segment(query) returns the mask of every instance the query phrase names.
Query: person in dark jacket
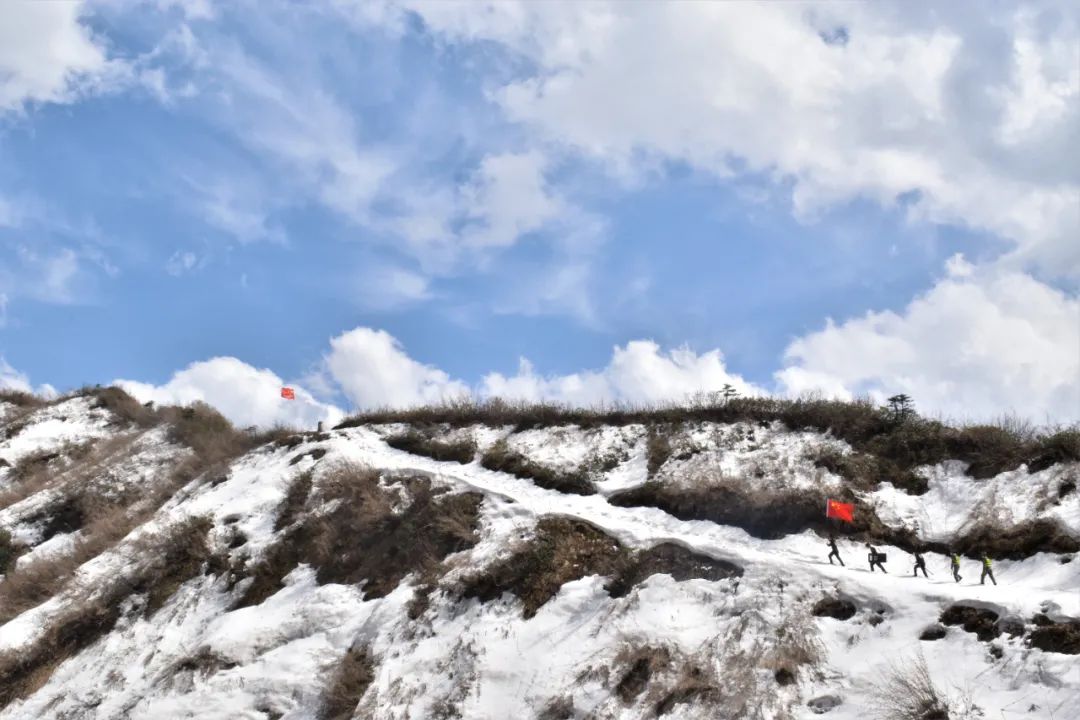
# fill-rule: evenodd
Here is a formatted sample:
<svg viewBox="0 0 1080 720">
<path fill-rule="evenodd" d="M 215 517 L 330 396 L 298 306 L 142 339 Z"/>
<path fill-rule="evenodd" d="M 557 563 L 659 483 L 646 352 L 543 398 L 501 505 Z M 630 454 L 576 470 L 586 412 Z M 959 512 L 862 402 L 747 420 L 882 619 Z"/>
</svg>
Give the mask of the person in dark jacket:
<svg viewBox="0 0 1080 720">
<path fill-rule="evenodd" d="M 868 558 L 870 565 L 871 572 L 874 572 L 875 566 L 881 569 L 882 572 L 887 574 L 887 572 L 882 564 L 881 557 L 874 546 L 868 542 L 866 546 L 868 549 Z"/>
<path fill-rule="evenodd" d="M 987 577 L 991 579 L 994 585 L 996 586 L 996 580 L 993 574 L 991 564 L 991 560 L 985 551 L 982 555 L 982 573 L 980 581 L 980 584 L 984 584 Z"/>
<path fill-rule="evenodd" d="M 844 562 L 840 556 L 836 542 L 835 535 L 830 531 L 828 540 L 828 544 L 831 550 L 828 558 L 832 566 L 834 557 L 838 560 L 842 567 L 845 566 Z"/>
<path fill-rule="evenodd" d="M 959 554 L 954 550 L 950 552 L 951 558 L 951 569 L 955 582 L 959 583 L 962 578 L 959 573 L 961 560 Z"/>
<path fill-rule="evenodd" d="M 923 571 L 924 577 L 928 577 L 924 558 L 921 551 L 917 550 L 914 552 L 915 560 L 913 575 L 917 577 L 917 575 L 920 569 Z"/>
</svg>

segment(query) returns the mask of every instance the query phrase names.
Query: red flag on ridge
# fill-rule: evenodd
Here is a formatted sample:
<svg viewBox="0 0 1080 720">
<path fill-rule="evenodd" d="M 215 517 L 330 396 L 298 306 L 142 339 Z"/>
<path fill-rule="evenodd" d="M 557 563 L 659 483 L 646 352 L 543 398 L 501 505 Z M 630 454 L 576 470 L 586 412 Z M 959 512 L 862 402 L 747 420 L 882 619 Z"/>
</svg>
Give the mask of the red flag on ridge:
<svg viewBox="0 0 1080 720">
<path fill-rule="evenodd" d="M 849 503 L 844 503 L 829 499 L 827 501 L 826 518 L 836 518 L 848 522 L 853 522 L 853 517 L 854 505 Z"/>
<path fill-rule="evenodd" d="M 288 400 L 295 400 L 295 393 L 293 389 L 289 387 L 283 387 L 281 390 L 281 397 Z"/>
</svg>

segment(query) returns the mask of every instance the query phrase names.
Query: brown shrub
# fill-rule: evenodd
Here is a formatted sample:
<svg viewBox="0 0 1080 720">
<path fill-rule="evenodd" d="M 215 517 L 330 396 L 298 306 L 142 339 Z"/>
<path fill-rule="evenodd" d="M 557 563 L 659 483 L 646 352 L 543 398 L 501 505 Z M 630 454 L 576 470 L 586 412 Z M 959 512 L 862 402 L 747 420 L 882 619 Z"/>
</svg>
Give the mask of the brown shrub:
<svg viewBox="0 0 1080 720">
<path fill-rule="evenodd" d="M 16 548 L 9 532 L 4 528 L 0 527 L 0 575 L 5 574 L 10 566 L 13 566 L 17 556 L 16 552 Z"/>
<path fill-rule="evenodd" d="M 305 506 L 312 489 L 312 471 L 298 474 L 290 483 L 284 499 L 278 508 L 275 516 L 274 531 L 277 532 L 293 524 L 299 517 Z"/>
<path fill-rule="evenodd" d="M 85 396 L 95 398 L 92 407 L 106 409 L 121 421 L 143 428 L 153 427 L 161 421 L 159 414 L 152 408 L 152 404 L 144 405 L 121 388 L 113 386 L 105 387 L 87 388 L 81 391 Z"/>
<path fill-rule="evenodd" d="M 700 701 L 711 702 L 718 700 L 721 695 L 717 680 L 706 670 L 695 664 L 688 664 L 683 668 L 679 677 L 674 686 L 664 694 L 654 707 L 654 717 L 660 717 L 674 710 L 677 705 Z"/>
<path fill-rule="evenodd" d="M 648 429 L 646 443 L 648 477 L 652 479 L 673 453 L 670 437 L 671 427 L 659 427 L 651 424 Z"/>
<path fill-rule="evenodd" d="M 719 524 L 736 526 L 759 538 L 774 539 L 809 529 L 828 529 L 823 512 L 825 497 L 816 492 L 800 491 L 783 491 L 775 493 L 750 492 L 737 483 L 713 484 L 706 487 L 674 487 L 658 482 L 648 482 L 641 486 L 613 494 L 608 498 L 611 504 L 622 507 L 656 507 L 682 520 L 709 520 Z"/>
<path fill-rule="evenodd" d="M 403 434 L 387 437 L 385 441 L 390 447 L 414 454 L 428 457 L 440 461 L 453 461 L 463 464 L 467 464 L 473 461 L 477 452 L 477 445 L 472 439 L 466 438 L 455 441 L 438 440 L 415 429 L 411 429 Z"/>
<path fill-rule="evenodd" d="M 635 586 L 655 574 L 667 574 L 679 582 L 694 579 L 702 579 L 713 581 L 742 576 L 743 568 L 731 562 L 694 552 L 683 546 L 675 543 L 662 543 L 645 550 L 634 554 L 630 562 L 623 566 L 621 570 L 605 587 L 612 597 L 623 597 Z"/>
<path fill-rule="evenodd" d="M 319 716 L 320 720 L 350 720 L 359 702 L 374 678 L 374 661 L 367 648 L 357 647 L 349 650 L 342 658 L 334 672 L 325 694 Z"/>
<path fill-rule="evenodd" d="M 816 602 L 811 611 L 811 614 L 816 617 L 830 617 L 838 620 L 845 621 L 854 616 L 856 612 L 856 607 L 854 603 L 848 599 L 836 597 L 825 597 Z"/>
<path fill-rule="evenodd" d="M 144 540 L 138 546 L 134 562 L 118 575 L 105 579 L 105 587 L 95 587 L 91 596 L 75 597 L 59 615 L 49 619 L 44 633 L 29 646 L 0 654 L 0 708 L 5 707 L 14 700 L 31 694 L 45 684 L 59 665 L 91 645 L 111 630 L 119 619 L 123 600 L 133 594 L 148 593 L 147 612 L 151 613 L 161 606 L 182 582 L 196 574 L 201 566 L 201 560 L 196 562 L 195 555 L 205 559 L 206 535 L 211 523 L 205 519 L 193 518 L 182 522 L 168 529 L 158 536 Z M 0 587 L 6 590 L 8 583 L 6 579 Z"/>
<path fill-rule="evenodd" d="M 671 654 L 668 648 L 645 646 L 628 650 L 623 650 L 616 658 L 616 663 L 627 669 L 620 674 L 620 679 L 615 688 L 615 693 L 625 705 L 629 705 L 646 689 L 653 675 L 668 668 L 671 663 Z"/>
<path fill-rule="evenodd" d="M 437 493 L 426 478 L 416 477 L 396 478 L 397 485 L 406 491 L 409 501 L 408 508 L 395 510 L 395 494 L 379 485 L 379 472 L 362 466 L 341 464 L 320 478 L 313 499 L 322 504 L 337 501 L 330 512 L 306 517 L 285 531 L 284 535 L 250 571 L 254 579 L 237 604 L 241 607 L 258 604 L 281 588 L 283 577 L 303 561 L 316 569 L 318 583 L 362 583 L 366 598 L 384 597 L 408 575 L 414 573 L 423 578 L 431 577 L 446 556 L 474 546 L 482 496 L 476 493 Z"/>
<path fill-rule="evenodd" d="M 539 487 L 570 494 L 585 495 L 595 494 L 596 490 L 591 479 L 582 471 L 562 472 L 532 461 L 511 449 L 504 438 L 491 446 L 481 459 L 481 465 L 486 469 L 503 472 L 531 480 Z"/>
<path fill-rule="evenodd" d="M 630 563 L 630 554 L 616 539 L 580 520 L 558 517 L 540 518 L 534 537 L 519 547 L 508 557 L 485 569 L 480 573 L 464 579 L 460 589 L 463 596 L 490 603 L 508 592 L 519 598 L 523 605 L 525 618 L 530 618 L 568 582 L 592 575 L 613 575 Z"/>
<path fill-rule="evenodd" d="M 21 408 L 34 409 L 46 405 L 47 401 L 31 393 L 10 389 L 0 389 L 0 402 L 6 402 Z"/>
<path fill-rule="evenodd" d="M 830 434 L 851 444 L 855 450 L 889 461 L 895 468 L 885 470 L 901 479 L 897 486 L 907 486 L 901 473 L 918 466 L 953 459 L 969 462 L 974 477 L 985 477 L 1018 467 L 1022 462 L 1031 462 L 1038 470 L 1055 462 L 1080 459 L 1080 429 L 1070 428 L 1045 437 L 1037 437 L 1028 427 L 1007 418 L 994 425 L 955 429 L 936 421 L 915 417 L 898 424 L 870 400 L 838 401 L 809 397 L 794 399 L 758 397 L 687 405 L 625 406 L 578 408 L 549 404 L 510 403 L 498 399 L 479 402 L 460 400 L 448 404 L 402 409 L 383 409 L 358 414 L 339 424 L 339 428 L 400 422 L 414 425 L 443 424 L 455 427 L 477 424 L 499 427 L 512 426 L 516 430 L 574 424 L 584 428 L 639 423 L 651 426 L 687 422 L 708 421 L 722 423 L 743 422 L 765 424 L 779 421 L 792 430 L 811 429 Z"/>
</svg>

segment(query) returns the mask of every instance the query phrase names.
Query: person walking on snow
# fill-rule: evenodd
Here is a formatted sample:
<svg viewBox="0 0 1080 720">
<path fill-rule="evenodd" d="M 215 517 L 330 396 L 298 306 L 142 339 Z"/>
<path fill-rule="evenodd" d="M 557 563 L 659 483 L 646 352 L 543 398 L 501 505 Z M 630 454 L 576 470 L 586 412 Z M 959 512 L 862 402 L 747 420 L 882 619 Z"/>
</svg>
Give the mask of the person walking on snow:
<svg viewBox="0 0 1080 720">
<path fill-rule="evenodd" d="M 829 535 L 828 544 L 831 549 L 830 553 L 828 557 L 831 566 L 832 565 L 834 556 L 844 568 L 845 565 L 839 553 L 834 533 L 830 532 Z"/>
<path fill-rule="evenodd" d="M 922 553 L 918 550 L 914 551 L 915 561 L 913 576 L 917 577 L 918 571 L 921 569 L 925 577 L 928 577 L 925 562 Z"/>
<path fill-rule="evenodd" d="M 954 551 L 950 552 L 951 558 L 951 568 L 954 579 L 957 584 L 963 579 L 959 573 L 960 565 L 960 555 Z"/>
<path fill-rule="evenodd" d="M 980 584 L 985 584 L 985 580 L 988 576 L 992 581 L 996 587 L 996 580 L 993 574 L 991 564 L 991 560 L 985 551 L 982 555 L 982 572 Z"/>
<path fill-rule="evenodd" d="M 872 574 L 876 565 L 884 573 L 888 574 L 883 565 L 879 554 L 874 546 L 868 542 L 866 546 L 869 552 L 868 557 Z"/>
</svg>

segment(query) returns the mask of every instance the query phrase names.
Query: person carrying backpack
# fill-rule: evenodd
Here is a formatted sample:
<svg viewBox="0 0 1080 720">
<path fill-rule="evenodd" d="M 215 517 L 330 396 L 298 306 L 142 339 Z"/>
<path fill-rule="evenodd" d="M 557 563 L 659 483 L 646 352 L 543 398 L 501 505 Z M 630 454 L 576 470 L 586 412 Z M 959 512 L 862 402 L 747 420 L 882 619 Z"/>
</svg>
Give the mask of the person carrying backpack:
<svg viewBox="0 0 1080 720">
<path fill-rule="evenodd" d="M 994 585 L 996 586 L 996 580 L 993 574 L 991 564 L 991 560 L 985 551 L 982 555 L 982 573 L 980 581 L 980 584 L 984 584 L 987 577 L 991 579 Z"/>
<path fill-rule="evenodd" d="M 913 576 L 917 577 L 918 571 L 921 569 L 925 577 L 928 577 L 924 558 L 921 551 L 917 550 L 914 552 L 915 562 Z"/>
<path fill-rule="evenodd" d="M 845 565 L 839 553 L 834 533 L 830 532 L 829 535 L 828 544 L 831 550 L 828 557 L 831 566 L 832 565 L 834 556 L 844 568 Z"/>
<path fill-rule="evenodd" d="M 951 568 L 954 579 L 956 583 L 960 582 L 962 578 L 959 572 L 961 560 L 959 554 L 954 551 L 950 551 L 951 559 Z"/>
<path fill-rule="evenodd" d="M 882 555 L 878 553 L 875 547 L 868 542 L 866 545 L 869 551 L 868 556 L 871 572 L 874 572 L 875 566 L 881 569 L 882 573 L 887 573 L 882 563 Z"/>
</svg>

